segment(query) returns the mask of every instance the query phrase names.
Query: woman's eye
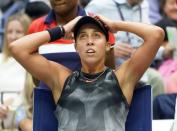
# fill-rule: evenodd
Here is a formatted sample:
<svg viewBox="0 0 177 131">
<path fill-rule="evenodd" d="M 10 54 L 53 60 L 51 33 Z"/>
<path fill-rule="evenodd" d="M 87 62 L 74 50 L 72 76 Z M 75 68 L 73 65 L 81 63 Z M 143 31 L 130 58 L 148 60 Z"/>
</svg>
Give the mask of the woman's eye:
<svg viewBox="0 0 177 131">
<path fill-rule="evenodd" d="M 86 34 L 82 34 L 78 37 L 81 39 L 83 39 L 87 37 L 87 35 Z"/>
<path fill-rule="evenodd" d="M 96 38 L 100 38 L 100 34 L 99 33 L 95 33 L 94 36 Z"/>
</svg>

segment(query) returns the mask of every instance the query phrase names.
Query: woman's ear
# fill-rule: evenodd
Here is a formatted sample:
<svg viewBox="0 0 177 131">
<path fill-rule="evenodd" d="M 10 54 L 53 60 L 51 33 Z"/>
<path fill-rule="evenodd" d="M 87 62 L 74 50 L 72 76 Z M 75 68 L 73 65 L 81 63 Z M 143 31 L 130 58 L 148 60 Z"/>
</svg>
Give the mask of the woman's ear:
<svg viewBox="0 0 177 131">
<path fill-rule="evenodd" d="M 109 52 L 110 50 L 110 42 L 107 42 L 106 45 L 106 52 Z"/>
</svg>

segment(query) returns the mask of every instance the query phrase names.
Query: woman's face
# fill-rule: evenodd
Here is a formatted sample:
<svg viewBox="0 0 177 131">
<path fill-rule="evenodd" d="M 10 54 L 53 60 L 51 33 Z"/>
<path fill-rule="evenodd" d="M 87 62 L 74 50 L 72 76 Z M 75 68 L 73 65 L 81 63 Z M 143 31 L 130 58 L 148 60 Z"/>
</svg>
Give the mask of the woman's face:
<svg viewBox="0 0 177 131">
<path fill-rule="evenodd" d="M 83 63 L 91 64 L 96 65 L 94 64 L 104 63 L 105 59 L 106 43 L 107 43 L 105 35 L 101 32 L 99 28 L 94 25 L 90 24 L 86 24 L 88 25 L 83 25 L 80 30 L 76 39 L 76 49 L 80 56 L 83 65 Z"/>
<path fill-rule="evenodd" d="M 177 21 L 177 8 L 176 1 L 174 0 L 166 0 L 165 6 L 164 7 L 164 11 L 167 16 L 172 19 Z"/>
<path fill-rule="evenodd" d="M 22 24 L 17 20 L 13 20 L 9 22 L 7 26 L 6 36 L 7 42 L 8 44 L 16 40 L 25 35 L 25 34 Z"/>
</svg>

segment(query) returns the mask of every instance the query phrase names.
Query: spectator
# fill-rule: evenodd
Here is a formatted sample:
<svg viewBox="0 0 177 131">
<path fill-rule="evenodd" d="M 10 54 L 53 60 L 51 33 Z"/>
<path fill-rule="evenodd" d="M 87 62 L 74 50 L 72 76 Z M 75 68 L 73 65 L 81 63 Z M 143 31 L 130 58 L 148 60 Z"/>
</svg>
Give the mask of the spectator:
<svg viewBox="0 0 177 131">
<path fill-rule="evenodd" d="M 5 23 L 7 22 L 8 17 L 14 14 L 23 10 L 25 6 L 26 0 L 11 0 L 1 1 L 3 0 L 0 1 L 1 5 L 0 3 L 0 7 L 2 10 L 3 14 L 0 24 L 1 22 L 0 29 L 1 30 L 0 37 L 0 53 L 2 50 L 3 36 Z"/>
<path fill-rule="evenodd" d="M 37 18 L 41 17 L 49 13 L 50 9 L 50 8 L 45 2 L 41 1 L 31 1 L 33 2 L 28 2 L 25 8 L 25 13 L 28 14 L 29 17 L 33 20 Z"/>
<path fill-rule="evenodd" d="M 86 14 L 86 13 L 79 5 L 79 0 L 69 0 L 71 1 L 64 0 L 62 4 L 56 0 L 50 0 L 51 6 L 52 8 L 49 13 L 45 16 L 39 18 L 33 21 L 29 28 L 29 34 L 32 33 L 42 31 L 47 29 L 50 28 L 54 27 L 58 25 L 63 25 L 77 16 L 87 15 Z M 55 42 L 60 43 L 73 43 L 73 41 L 69 40 L 62 40 L 62 39 L 58 41 Z"/>
<path fill-rule="evenodd" d="M 57 106 L 55 114 L 58 120 L 59 127 L 58 130 L 72 131 L 73 130 L 80 130 L 84 131 L 89 130 L 114 130 L 125 131 L 125 122 L 128 111 L 128 106 L 130 105 L 135 85 L 148 67 L 160 46 L 160 44 L 163 39 L 163 30 L 160 28 L 155 26 L 138 23 L 124 22 L 115 22 L 101 16 L 98 16 L 94 18 L 87 16 L 82 18 L 78 17 L 62 27 L 57 27 L 44 31 L 26 36 L 16 41 L 11 43 L 10 48 L 14 57 L 28 70 L 39 79 L 47 83 L 52 91 L 55 102 Z M 143 38 L 144 42 L 140 48 L 138 48 L 134 55 L 121 65 L 118 70 L 114 71 L 112 69 L 105 67 L 105 57 L 106 51 L 108 51 L 110 47 L 108 40 L 109 36 L 107 26 L 112 33 L 121 30 L 128 31 L 135 33 Z M 38 47 L 50 41 L 54 41 L 59 38 L 63 37 L 73 29 L 74 26 L 74 38 L 76 42 L 75 45 L 76 50 L 79 54 L 82 65 L 81 70 L 73 72 L 67 68 L 61 65 L 43 58 L 43 56 L 37 54 Z M 148 55 L 142 55 L 142 52 L 146 54 Z M 153 32 L 153 36 L 149 37 Z M 24 51 L 21 51 L 22 47 Z"/>
<path fill-rule="evenodd" d="M 176 92 L 177 94 L 177 89 L 175 85 L 177 85 L 177 81 L 173 81 L 176 79 L 171 79 L 171 75 L 173 75 L 176 71 L 177 73 L 177 61 L 174 59 L 173 58 L 174 50 L 170 45 L 168 37 L 166 28 L 168 27 L 168 26 L 177 28 L 177 6 L 175 2 L 175 0 L 161 0 L 160 3 L 160 12 L 161 12 L 163 16 L 161 20 L 160 21 L 156 23 L 156 25 L 161 27 L 164 29 L 165 33 L 165 38 L 163 42 L 163 46 L 164 50 L 163 54 L 163 58 L 160 65 L 159 70 L 163 77 L 165 84 L 165 92 L 168 93 L 172 93 Z M 173 85 L 175 86 L 172 86 Z"/>
<path fill-rule="evenodd" d="M 14 92 L 18 93 L 22 90 L 24 86 L 25 76 L 25 71 L 23 67 L 14 59 L 9 51 L 8 46 L 11 42 L 25 35 L 27 31 L 30 21 L 29 17 L 22 13 L 20 13 L 9 17 L 5 30 L 4 43 L 4 44 L 2 52 L 0 55 L 0 78 L 0 92 L 2 95 L 2 92 Z M 1 117 L 0 119 L 4 119 L 7 117 L 8 113 L 8 107 L 11 107 L 13 104 L 13 98 L 9 99 L 12 101 L 8 104 L 6 103 L 5 98 L 3 98 L 4 100 L 2 104 L 1 102 L 0 111 Z"/>
<path fill-rule="evenodd" d="M 83 8 L 86 6 L 87 6 L 87 4 L 92 0 L 80 0 L 80 3 Z"/>
<path fill-rule="evenodd" d="M 163 78 L 162 76 L 156 69 L 152 68 L 148 68 L 148 70 L 146 71 L 144 76 L 142 77 L 148 77 L 145 79 L 148 79 L 143 81 L 146 81 L 147 84 L 151 85 L 152 89 L 152 95 L 153 99 L 157 96 L 164 93 L 164 87 L 165 89 L 164 84 Z"/>
<path fill-rule="evenodd" d="M 177 5 L 175 4 L 175 0 L 160 0 L 160 8 L 159 10 L 163 17 L 162 18 L 162 19 L 157 22 L 156 25 L 162 27 L 164 29 L 165 33 L 165 37 L 164 41 L 168 41 L 166 27 L 169 26 L 173 27 L 177 27 Z"/>
<path fill-rule="evenodd" d="M 32 119 L 33 103 L 33 91 L 34 87 L 35 87 L 37 86 L 33 83 L 32 76 L 28 73 L 27 72 L 25 82 L 25 86 L 20 98 L 22 102 L 18 107 L 16 111 L 16 115 L 15 122 L 18 128 L 19 127 L 21 130 L 22 131 L 32 131 Z M 18 101 L 20 100 L 18 99 L 17 99 Z"/>
<path fill-rule="evenodd" d="M 152 24 L 153 22 L 153 24 L 159 21 L 161 18 L 162 17 L 159 11 L 160 6 L 159 8 L 159 1 L 161 0 L 147 0 L 149 4 L 149 17 L 151 21 Z"/>
</svg>

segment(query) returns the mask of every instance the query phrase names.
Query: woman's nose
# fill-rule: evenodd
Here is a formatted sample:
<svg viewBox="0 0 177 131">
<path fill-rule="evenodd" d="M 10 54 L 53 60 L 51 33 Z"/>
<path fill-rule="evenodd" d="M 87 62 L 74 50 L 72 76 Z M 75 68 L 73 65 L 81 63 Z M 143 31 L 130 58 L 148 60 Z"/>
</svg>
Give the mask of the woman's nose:
<svg viewBox="0 0 177 131">
<path fill-rule="evenodd" d="M 94 45 L 93 40 L 92 38 L 88 38 L 87 45 Z"/>
<path fill-rule="evenodd" d="M 87 42 L 87 44 L 88 46 L 93 45 L 94 45 L 93 42 Z"/>
</svg>

